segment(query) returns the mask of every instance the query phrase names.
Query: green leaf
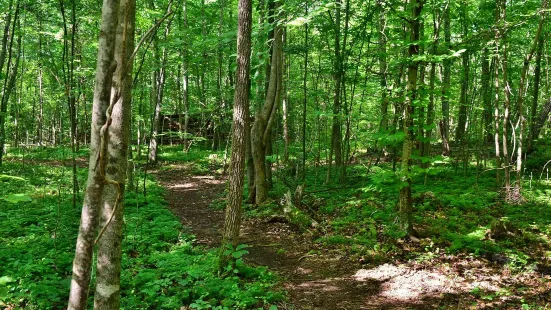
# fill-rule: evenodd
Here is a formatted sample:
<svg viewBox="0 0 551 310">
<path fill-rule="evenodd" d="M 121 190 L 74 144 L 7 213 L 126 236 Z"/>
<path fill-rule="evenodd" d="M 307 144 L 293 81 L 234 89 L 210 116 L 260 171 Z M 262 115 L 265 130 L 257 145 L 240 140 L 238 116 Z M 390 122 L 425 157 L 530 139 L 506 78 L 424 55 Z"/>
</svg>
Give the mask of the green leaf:
<svg viewBox="0 0 551 310">
<path fill-rule="evenodd" d="M 278 310 L 278 307 L 275 305 L 271 305 L 269 309 L 272 310 Z"/>
<path fill-rule="evenodd" d="M 8 276 L 3 276 L 1 277 L 0 278 L 0 286 L 4 286 L 8 283 L 16 281 L 14 279 Z"/>
<path fill-rule="evenodd" d="M 237 246 L 236 249 L 237 251 L 242 250 L 248 248 L 249 248 L 249 246 L 245 244 L 241 244 Z"/>
<path fill-rule="evenodd" d="M 0 180 L 12 180 L 25 181 L 25 179 L 20 177 L 7 175 L 1 174 L 0 175 Z"/>
<path fill-rule="evenodd" d="M 20 202 L 28 202 L 32 201 L 32 198 L 29 196 L 25 194 L 11 194 L 6 197 L 2 198 L 3 200 L 16 204 Z"/>
</svg>

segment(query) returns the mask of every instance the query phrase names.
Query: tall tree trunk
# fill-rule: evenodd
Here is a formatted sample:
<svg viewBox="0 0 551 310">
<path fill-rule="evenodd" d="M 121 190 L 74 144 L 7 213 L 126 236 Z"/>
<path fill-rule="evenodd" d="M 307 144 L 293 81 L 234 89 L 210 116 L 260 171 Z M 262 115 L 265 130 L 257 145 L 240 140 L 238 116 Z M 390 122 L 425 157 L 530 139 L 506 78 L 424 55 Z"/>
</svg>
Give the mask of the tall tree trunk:
<svg viewBox="0 0 551 310">
<path fill-rule="evenodd" d="M 158 64 L 160 68 L 155 72 L 153 84 L 155 82 L 154 95 L 155 108 L 152 123 L 152 133 L 150 139 L 150 149 L 149 160 L 154 163 L 156 163 L 158 159 L 158 143 L 159 145 L 158 137 L 161 124 L 162 121 L 160 117 L 164 98 L 164 89 L 166 78 L 166 70 L 168 55 L 167 47 L 163 47 L 161 59 Z M 171 23 L 170 22 L 165 27 L 164 36 L 165 42 L 169 32 Z M 156 38 L 154 44 L 158 44 Z"/>
<path fill-rule="evenodd" d="M 188 48 L 189 42 L 188 38 L 190 37 L 188 34 L 189 29 L 188 25 L 187 8 L 187 0 L 183 0 L 183 11 L 184 41 L 182 49 L 183 75 L 183 89 L 184 117 L 184 136 L 183 140 L 184 144 L 184 151 L 187 152 L 188 150 L 188 145 L 189 118 L 190 118 L 189 113 L 189 63 Z"/>
<path fill-rule="evenodd" d="M 525 94 L 526 80 L 531 59 L 536 51 L 541 35 L 546 15 L 545 11 L 547 7 L 548 0 L 543 0 L 541 9 L 542 13 L 539 24 L 530 49 L 525 57 L 521 73 L 519 84 L 519 89 L 517 97 L 517 106 L 519 122 L 519 132 L 517 144 L 516 173 L 515 191 L 516 199 L 520 199 L 520 195 L 522 176 L 522 166 L 523 144 L 523 140 L 525 128 L 524 98 Z"/>
<path fill-rule="evenodd" d="M 78 184 L 76 159 L 77 131 L 76 99 L 75 94 L 74 73 L 75 47 L 76 31 L 77 31 L 76 12 L 76 5 L 75 0 L 71 0 L 71 14 L 70 19 L 71 29 L 69 33 L 65 7 L 65 0 L 60 0 L 60 10 L 63 22 L 63 55 L 62 57 L 63 75 L 65 90 L 65 94 L 69 111 L 70 131 L 70 139 L 72 162 L 72 181 L 73 185 L 72 192 L 72 199 L 73 207 L 76 208 L 77 204 Z M 70 36 L 70 43 L 68 40 Z"/>
<path fill-rule="evenodd" d="M 401 184 L 399 203 L 399 208 L 402 230 L 403 228 L 410 237 L 413 233 L 412 213 L 411 178 L 409 174 L 413 139 L 413 115 L 414 111 L 413 104 L 417 96 L 417 86 L 418 62 L 413 58 L 419 54 L 419 45 L 418 45 L 420 30 L 420 15 L 423 6 L 423 2 L 418 0 L 412 0 L 409 5 L 410 15 L 409 23 L 410 27 L 409 31 L 410 35 L 408 55 L 410 60 L 408 67 L 408 79 L 406 87 L 407 92 L 404 109 L 404 131 L 405 135 L 403 145 L 401 168 Z"/>
<path fill-rule="evenodd" d="M 426 125 L 428 129 L 426 130 L 424 138 L 424 145 L 423 156 L 430 156 L 430 150 L 432 134 L 432 127 L 434 126 L 435 116 L 435 91 L 436 69 L 436 62 L 431 62 L 429 77 L 429 103 L 427 108 L 427 112 Z M 431 53 L 435 56 L 438 51 L 439 42 L 440 38 L 440 10 L 436 9 L 433 13 L 433 38 L 432 49 Z M 423 164 L 423 168 L 428 168 L 429 164 L 428 162 Z"/>
<path fill-rule="evenodd" d="M 86 309 L 91 272 L 93 248 L 100 209 L 103 202 L 103 189 L 105 185 L 105 174 L 107 150 L 107 145 L 102 135 L 102 129 L 106 124 L 106 111 L 110 104 L 112 80 L 114 68 L 114 54 L 115 40 L 118 22 L 119 0 L 103 0 L 102 19 L 99 38 L 98 51 L 91 132 L 90 155 L 87 185 L 82 211 L 81 220 L 77 241 L 75 257 L 73 263 L 73 272 L 68 305 L 68 309 Z"/>
<path fill-rule="evenodd" d="M 246 133 L 248 124 L 249 112 L 249 100 L 250 82 L 249 78 L 251 47 L 252 13 L 252 0 L 239 0 L 238 9 L 237 59 L 236 83 L 234 97 L 233 123 L 232 144 L 232 151 L 230 164 L 228 201 L 226 209 L 226 215 L 222 247 L 223 252 L 226 245 L 230 244 L 234 247 L 238 245 L 238 240 L 240 227 L 242 210 L 241 206 L 243 194 L 246 144 Z M 219 266 L 224 269 L 224 263 Z"/>
<path fill-rule="evenodd" d="M 334 83 L 332 127 L 331 134 L 331 143 L 326 182 L 327 184 L 331 178 L 331 166 L 333 153 L 335 158 L 335 168 L 338 172 L 342 164 L 342 143 L 341 108 L 341 97 L 342 75 L 342 61 L 340 44 L 341 30 L 341 20 L 342 0 L 336 0 L 335 5 L 334 38 L 334 62 L 333 75 Z"/>
<path fill-rule="evenodd" d="M 488 47 L 484 48 L 481 63 L 482 61 L 481 72 L 481 93 L 483 104 L 484 113 L 483 116 L 484 131 L 483 140 L 488 143 L 492 141 L 492 110 L 491 89 L 490 85 L 491 79 L 491 68 L 489 51 Z"/>
<path fill-rule="evenodd" d="M 442 144 L 442 151 L 443 155 L 448 156 L 450 155 L 449 140 L 449 133 L 450 117 L 449 106 L 450 98 L 449 98 L 451 75 L 451 65 L 452 63 L 450 59 L 444 59 L 443 64 L 443 74 L 441 107 L 442 113 L 442 119 L 440 127 L 441 128 Z M 450 10 L 449 5 L 447 5 L 443 13 L 444 33 L 444 47 L 446 52 L 450 51 L 451 39 Z"/>
<path fill-rule="evenodd" d="M 16 52 L 16 60 L 14 65 L 12 65 L 13 56 L 13 47 L 15 31 L 15 26 L 18 20 L 20 4 L 20 0 L 18 0 L 15 7 L 15 11 L 12 25 L 10 26 L 7 20 L 5 30 L 9 33 L 4 33 L 3 44 L 2 51 L 0 55 L 0 58 L 4 58 L 6 53 L 4 50 L 9 42 L 9 44 L 7 50 L 8 58 L 0 102 L 0 166 L 1 166 L 5 149 L 6 141 L 6 132 L 5 125 L 7 114 L 7 109 L 10 96 L 15 83 L 18 67 L 20 57 L 19 53 L 19 49 L 21 45 L 19 38 L 18 49 Z M 0 67 L 0 76 L 3 72 L 2 69 L 5 59 L 0 59 L 1 64 Z M 10 2 L 10 12 L 7 14 L 11 19 L 11 0 Z M 9 35 L 9 41 L 4 42 L 5 37 Z"/>
<path fill-rule="evenodd" d="M 134 49 L 135 0 L 120 0 L 120 5 L 116 38 L 115 55 L 116 70 L 113 75 L 110 114 L 103 138 L 108 140 L 105 170 L 105 184 L 100 215 L 101 229 L 96 243 L 98 244 L 96 286 L 94 302 L 94 309 L 116 310 L 120 308 L 120 281 L 122 250 L 123 220 L 123 198 L 125 187 L 130 130 L 132 81 L 132 61 L 131 56 Z"/>
<path fill-rule="evenodd" d="M 509 200 L 511 192 L 510 183 L 510 171 L 508 147 L 508 130 L 510 115 L 510 102 L 511 90 L 508 77 L 508 54 L 505 29 L 506 13 L 506 0 L 498 0 L 496 10 L 498 10 L 499 22 L 498 28 L 501 47 L 501 65 L 504 97 L 504 105 L 502 129 L 502 144 L 504 164 L 504 174 L 506 199 Z"/>
<path fill-rule="evenodd" d="M 308 42 L 309 34 L 308 23 L 304 23 L 304 43 L 305 47 L 304 56 L 303 83 L 302 87 L 303 89 L 303 100 L 302 123 L 302 168 L 302 182 L 305 183 L 306 171 L 306 136 L 307 114 L 308 90 L 307 85 L 308 71 L 309 53 L 309 49 Z M 305 14 L 308 14 L 308 0 L 305 0 Z"/>
<path fill-rule="evenodd" d="M 461 54 L 462 60 L 462 68 L 461 89 L 459 101 L 459 112 L 457 128 L 456 129 L 455 142 L 461 144 L 465 143 L 464 138 L 466 130 L 467 118 L 467 113 L 469 78 L 469 62 L 470 54 L 468 48 Z M 468 34 L 467 15 L 467 5 L 465 1 L 461 1 L 461 19 L 463 40 L 465 40 Z"/>
<path fill-rule="evenodd" d="M 381 116 L 380 131 L 385 133 L 388 129 L 389 118 L 388 115 L 388 108 L 389 102 L 388 98 L 387 81 L 387 45 L 386 22 L 386 12 L 383 5 L 383 2 L 379 1 L 378 0 L 377 5 L 381 11 L 379 12 L 378 33 L 379 37 L 378 44 L 379 71 L 381 98 Z"/>
<path fill-rule="evenodd" d="M 499 58 L 498 54 L 499 50 L 499 30 L 495 30 L 495 36 L 496 48 L 493 59 L 494 65 L 494 90 L 494 140 L 495 149 L 496 167 L 496 184 L 501 187 L 501 174 L 500 170 L 502 165 L 502 160 L 500 146 L 500 114 L 499 95 L 500 91 L 499 74 Z M 499 11 L 500 10 L 496 9 L 496 25 L 499 20 Z"/>
<path fill-rule="evenodd" d="M 285 54 L 282 61 L 283 61 L 282 67 L 283 69 L 282 75 L 284 76 L 282 88 L 283 98 L 282 96 L 283 128 L 284 149 L 283 160 L 286 165 L 289 160 L 289 149 L 291 141 L 290 124 L 290 115 L 291 105 L 289 101 L 288 88 L 288 82 L 289 66 L 290 60 Z M 287 47 L 287 30 L 285 27 L 283 30 L 283 48 Z"/>
<path fill-rule="evenodd" d="M 543 51 L 544 41 L 544 36 L 540 36 L 537 49 L 536 56 L 536 61 L 534 72 L 534 80 L 533 95 L 530 114 L 530 133 L 527 150 L 527 154 L 529 154 L 533 151 L 534 147 L 534 142 L 538 137 L 535 135 L 536 131 L 538 103 L 541 77 L 541 63 Z"/>
<path fill-rule="evenodd" d="M 262 204 L 267 198 L 269 184 L 267 180 L 266 163 L 266 147 L 269 140 L 269 135 L 271 135 L 271 129 L 276 117 L 276 112 L 281 95 L 282 85 L 282 30 L 276 21 L 274 24 L 274 38 L 272 46 L 272 57 L 269 84 L 264 105 L 262 108 L 257 110 L 254 123 L 251 130 L 251 152 L 253 157 L 255 176 L 255 204 Z"/>
</svg>

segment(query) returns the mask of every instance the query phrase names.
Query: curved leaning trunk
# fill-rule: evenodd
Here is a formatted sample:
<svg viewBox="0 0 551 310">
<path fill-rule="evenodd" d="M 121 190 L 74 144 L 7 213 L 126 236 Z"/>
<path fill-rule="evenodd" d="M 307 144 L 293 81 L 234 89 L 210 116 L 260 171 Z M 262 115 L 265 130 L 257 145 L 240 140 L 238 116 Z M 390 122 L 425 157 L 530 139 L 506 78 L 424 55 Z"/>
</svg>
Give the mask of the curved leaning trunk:
<svg viewBox="0 0 551 310">
<path fill-rule="evenodd" d="M 277 110 L 281 95 L 282 86 L 282 28 L 274 25 L 274 39 L 272 55 L 272 62 L 270 72 L 270 77 L 268 89 L 264 106 L 256 113 L 254 123 L 251 129 L 251 152 L 253 160 L 255 176 L 254 180 L 255 188 L 255 203 L 260 204 L 267 200 L 268 195 L 267 166 L 265 161 L 266 155 L 266 147 L 272 126 L 275 120 L 275 113 Z"/>
</svg>

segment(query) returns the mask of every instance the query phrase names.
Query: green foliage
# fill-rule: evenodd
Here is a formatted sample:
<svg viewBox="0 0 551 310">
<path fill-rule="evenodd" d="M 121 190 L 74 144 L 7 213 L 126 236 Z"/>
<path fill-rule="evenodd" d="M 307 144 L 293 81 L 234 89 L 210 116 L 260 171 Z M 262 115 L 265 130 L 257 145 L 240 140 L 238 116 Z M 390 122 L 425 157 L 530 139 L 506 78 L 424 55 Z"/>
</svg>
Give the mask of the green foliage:
<svg viewBox="0 0 551 310">
<path fill-rule="evenodd" d="M 285 295 L 274 287 L 278 279 L 264 268 L 254 268 L 246 265 L 240 257 L 247 252 L 242 245 L 232 253 L 238 260 L 231 275 L 222 279 L 218 275 L 218 251 L 193 246 L 193 235 L 187 234 L 177 219 L 166 207 L 163 190 L 149 175 L 146 180 L 147 198 L 140 193 L 127 192 L 125 198 L 125 236 L 123 247 L 121 306 L 126 309 L 177 309 L 186 304 L 198 309 L 241 309 L 266 305 L 282 300 Z M 30 309 L 58 309 L 64 307 L 68 297 L 72 264 L 81 208 L 73 209 L 70 200 L 70 168 L 44 165 L 22 165 L 14 161 L 4 164 L 0 190 L 0 197 L 9 197 L 15 193 L 32 197 L 32 201 L 18 196 L 19 204 L 0 203 L 0 249 L 0 307 L 12 306 Z M 79 180 L 84 181 L 86 169 L 79 169 Z M 5 175 L 19 175 L 14 178 Z"/>
<path fill-rule="evenodd" d="M 551 208 L 549 208 L 551 189 L 548 185 L 530 188 L 526 182 L 523 193 L 527 201 L 525 205 L 509 205 L 503 203 L 495 186 L 494 176 L 490 174 L 479 174 L 472 166 L 466 171 L 479 177 L 468 177 L 457 173 L 452 165 L 441 166 L 439 162 L 428 170 L 420 169 L 409 172 L 413 182 L 414 226 L 421 238 L 431 246 L 422 251 L 410 254 L 419 259 L 428 259 L 438 251 L 453 253 L 463 252 L 485 255 L 489 253 L 503 253 L 512 271 L 519 271 L 530 267 L 533 257 L 544 251 L 550 251 L 550 242 L 546 236 L 551 232 Z M 314 193 L 306 196 L 303 202 L 305 208 L 321 222 L 315 233 L 316 241 L 328 248 L 341 248 L 355 255 L 367 256 L 377 260 L 401 253 L 400 241 L 406 233 L 398 227 L 396 207 L 400 182 L 397 174 L 386 164 L 371 167 L 369 176 L 365 177 L 365 166 L 360 165 L 350 166 L 346 184 L 338 186 L 322 184 L 327 170 L 320 167 L 307 171 L 306 188 L 315 188 Z M 515 224 L 516 230 L 499 238 L 492 238 L 492 223 L 503 218 Z M 249 216 L 269 216 L 282 213 L 282 207 L 273 202 L 247 212 Z M 286 189 L 276 184 L 273 194 L 282 197 Z"/>
<path fill-rule="evenodd" d="M 7 196 L 0 199 L 2 199 L 6 201 L 11 203 L 16 204 L 20 202 L 28 202 L 32 201 L 32 198 L 29 196 L 25 194 L 11 194 Z"/>
</svg>

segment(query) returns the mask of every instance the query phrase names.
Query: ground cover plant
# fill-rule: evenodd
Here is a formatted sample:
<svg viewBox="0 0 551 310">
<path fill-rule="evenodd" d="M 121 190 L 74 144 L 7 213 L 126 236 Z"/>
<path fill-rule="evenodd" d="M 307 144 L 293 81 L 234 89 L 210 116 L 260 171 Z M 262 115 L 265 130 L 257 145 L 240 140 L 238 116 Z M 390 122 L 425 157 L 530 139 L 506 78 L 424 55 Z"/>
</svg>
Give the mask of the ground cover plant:
<svg viewBox="0 0 551 310">
<path fill-rule="evenodd" d="M 214 309 L 252 308 L 285 309 L 547 309 L 551 298 L 550 197 L 551 139 L 550 0 L 404 0 L 156 0 L 60 0 L 56 1 L 0 0 L 0 299 L 0 308 L 50 308 L 114 310 L 121 308 Z"/>
<path fill-rule="evenodd" d="M 253 268 L 239 260 L 235 267 L 226 271 L 228 276 L 218 276 L 218 251 L 194 245 L 194 238 L 167 208 L 164 198 L 165 192 L 150 174 L 145 180 L 147 197 L 137 192 L 127 192 L 126 197 L 125 236 L 123 248 L 122 285 L 122 309 L 175 309 L 186 303 L 193 309 L 232 309 L 257 307 L 279 301 L 284 297 L 274 286 L 277 282 L 275 276 L 263 268 Z M 42 149 L 26 155 L 26 160 L 32 160 L 33 164 L 23 162 L 16 156 L 9 156 L 3 167 L 0 190 L 1 205 L 0 252 L 0 307 L 34 309 L 61 309 L 66 307 L 76 233 L 81 209 L 74 209 L 71 205 L 69 168 L 59 164 L 64 158 L 61 153 L 53 150 Z M 79 168 L 79 181 L 84 182 L 84 169 Z M 236 257 L 240 258 L 243 252 L 237 252 Z"/>
</svg>

